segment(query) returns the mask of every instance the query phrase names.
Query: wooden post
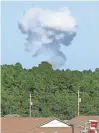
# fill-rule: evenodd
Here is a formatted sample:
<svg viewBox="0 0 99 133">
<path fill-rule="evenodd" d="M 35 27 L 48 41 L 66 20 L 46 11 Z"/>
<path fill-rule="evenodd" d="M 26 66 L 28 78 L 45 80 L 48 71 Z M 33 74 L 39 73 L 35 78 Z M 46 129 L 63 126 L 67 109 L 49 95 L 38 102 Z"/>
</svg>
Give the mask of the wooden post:
<svg viewBox="0 0 99 133">
<path fill-rule="evenodd" d="M 30 118 L 31 116 L 31 93 L 30 96 L 30 108 L 29 110 L 30 114 Z"/>
<path fill-rule="evenodd" d="M 79 115 L 79 89 L 78 91 L 78 117 Z"/>
</svg>

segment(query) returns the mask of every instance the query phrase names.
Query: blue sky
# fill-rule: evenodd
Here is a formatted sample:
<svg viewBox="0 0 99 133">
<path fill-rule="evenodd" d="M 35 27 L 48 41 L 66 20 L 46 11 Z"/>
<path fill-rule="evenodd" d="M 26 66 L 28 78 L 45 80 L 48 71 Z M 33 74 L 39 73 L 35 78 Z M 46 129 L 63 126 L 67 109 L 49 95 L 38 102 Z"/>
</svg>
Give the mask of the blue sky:
<svg viewBox="0 0 99 133">
<path fill-rule="evenodd" d="M 1 56 L 2 64 L 14 64 L 18 62 L 20 62 L 24 68 L 32 68 L 33 66 L 38 64 L 45 57 L 41 57 L 34 59 L 32 56 L 31 52 L 27 52 L 23 49 L 26 49 L 24 45 L 26 36 L 23 35 L 18 28 L 18 21 L 25 11 L 30 8 L 34 6 L 44 8 L 53 8 L 55 9 L 66 6 L 70 8 L 72 15 L 75 17 L 78 24 L 77 35 L 74 39 L 72 43 L 69 47 L 63 47 L 62 50 L 65 54 L 67 58 L 67 60 L 64 66 L 62 67 L 65 69 L 78 69 L 76 70 L 90 69 L 94 70 L 95 68 L 99 68 L 99 2 L 65 2 L 67 1 L 61 2 L 32 2 L 34 1 L 29 2 L 19 1 L 15 2 L 11 2 L 7 1 L 9 2 L 2 2 L 1 13 L 1 19 L 2 17 L 1 24 L 2 36 L 1 45 L 2 43 L 1 51 L 2 55 Z"/>
</svg>

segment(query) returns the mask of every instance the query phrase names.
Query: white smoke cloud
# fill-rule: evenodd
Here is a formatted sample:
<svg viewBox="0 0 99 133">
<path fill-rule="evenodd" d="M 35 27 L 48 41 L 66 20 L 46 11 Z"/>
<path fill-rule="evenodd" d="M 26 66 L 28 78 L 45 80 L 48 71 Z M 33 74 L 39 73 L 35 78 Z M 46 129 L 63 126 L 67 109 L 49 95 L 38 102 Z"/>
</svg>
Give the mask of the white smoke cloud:
<svg viewBox="0 0 99 133">
<path fill-rule="evenodd" d="M 43 52 L 45 52 L 50 55 L 50 59 L 47 61 L 52 64 L 53 68 L 58 68 L 65 64 L 66 58 L 62 51 L 60 51 L 61 44 L 65 45 L 66 46 L 70 45 L 73 39 L 76 35 L 77 26 L 75 18 L 71 15 L 70 11 L 67 7 L 54 11 L 46 9 L 38 8 L 32 8 L 26 11 L 19 21 L 18 23 L 19 27 L 22 32 L 22 33 L 27 34 L 27 44 L 26 42 L 27 51 L 32 51 L 33 53 L 33 57 L 35 57 L 39 55 Z"/>
</svg>

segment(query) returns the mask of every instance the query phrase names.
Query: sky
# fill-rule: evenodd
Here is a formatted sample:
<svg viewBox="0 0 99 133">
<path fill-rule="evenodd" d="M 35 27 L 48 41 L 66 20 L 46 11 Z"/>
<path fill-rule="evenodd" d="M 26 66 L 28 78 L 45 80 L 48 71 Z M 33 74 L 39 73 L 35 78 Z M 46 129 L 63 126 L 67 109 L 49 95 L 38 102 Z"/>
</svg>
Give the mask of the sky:
<svg viewBox="0 0 99 133">
<path fill-rule="evenodd" d="M 74 38 L 71 45 L 67 47 L 62 47 L 63 52 L 66 56 L 67 60 L 65 64 L 62 68 L 64 69 L 79 70 L 86 70 L 90 69 L 94 70 L 99 67 L 99 2 L 84 2 L 86 1 L 80 2 L 65 2 L 67 1 L 61 2 L 40 2 L 36 2 L 30 1 L 32 2 L 21 1 L 23 2 L 18 1 L 12 2 L 14 1 L 6 1 L 1 3 L 1 54 L 1 63 L 4 64 L 14 64 L 18 62 L 20 62 L 24 68 L 25 68 L 29 69 L 38 64 L 43 60 L 44 60 L 44 56 L 36 57 L 38 58 L 33 58 L 31 52 L 26 52 L 24 43 L 25 43 L 26 36 L 21 33 L 18 27 L 18 21 L 25 11 L 32 7 L 38 7 L 50 9 L 56 9 L 61 8 L 65 6 L 69 8 L 72 14 L 75 18 L 78 24 L 77 33 L 76 37 Z"/>
</svg>

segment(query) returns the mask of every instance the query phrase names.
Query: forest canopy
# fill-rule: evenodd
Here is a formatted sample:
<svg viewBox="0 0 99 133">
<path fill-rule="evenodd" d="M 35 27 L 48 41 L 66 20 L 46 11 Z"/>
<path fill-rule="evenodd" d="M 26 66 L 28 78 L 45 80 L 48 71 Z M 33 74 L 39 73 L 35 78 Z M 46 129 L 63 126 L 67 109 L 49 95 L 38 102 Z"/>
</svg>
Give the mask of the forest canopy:
<svg viewBox="0 0 99 133">
<path fill-rule="evenodd" d="M 81 102 L 80 105 L 80 114 L 83 115 L 99 115 L 99 68 L 96 68 L 94 72 L 90 70 L 85 70 L 81 71 L 75 70 L 68 70 L 70 69 L 64 70 L 53 70 L 52 66 L 48 63 L 46 62 L 42 62 L 38 67 L 34 67 L 31 69 L 24 69 L 20 63 L 16 63 L 15 65 L 2 65 L 1 68 L 1 114 L 2 116 L 10 114 L 17 114 L 23 116 L 29 116 L 29 95 L 31 92 L 33 105 L 32 108 L 32 116 L 52 117 L 56 117 L 62 119 L 69 119 L 77 115 L 77 94 L 78 88 L 80 91 Z"/>
</svg>

